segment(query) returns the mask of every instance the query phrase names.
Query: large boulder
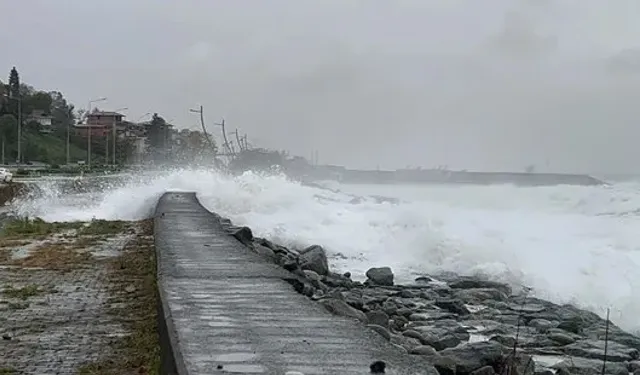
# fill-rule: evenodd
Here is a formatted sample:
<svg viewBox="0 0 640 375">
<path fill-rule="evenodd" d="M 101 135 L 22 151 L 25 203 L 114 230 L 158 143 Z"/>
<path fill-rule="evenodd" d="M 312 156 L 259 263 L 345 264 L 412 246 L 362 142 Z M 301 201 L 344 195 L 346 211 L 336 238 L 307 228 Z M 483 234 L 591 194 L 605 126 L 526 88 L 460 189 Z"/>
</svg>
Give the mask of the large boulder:
<svg viewBox="0 0 640 375">
<path fill-rule="evenodd" d="M 329 272 L 328 262 L 325 250 L 321 246 L 317 245 L 313 245 L 300 251 L 299 260 L 300 265 L 301 269 L 306 270 L 310 270 L 315 272 L 319 275 L 326 276 Z"/>
<path fill-rule="evenodd" d="M 390 267 L 383 267 L 375 268 L 375 267 L 369 269 L 366 273 L 368 280 L 372 283 L 376 285 L 385 286 L 394 286 L 394 275 Z"/>
</svg>

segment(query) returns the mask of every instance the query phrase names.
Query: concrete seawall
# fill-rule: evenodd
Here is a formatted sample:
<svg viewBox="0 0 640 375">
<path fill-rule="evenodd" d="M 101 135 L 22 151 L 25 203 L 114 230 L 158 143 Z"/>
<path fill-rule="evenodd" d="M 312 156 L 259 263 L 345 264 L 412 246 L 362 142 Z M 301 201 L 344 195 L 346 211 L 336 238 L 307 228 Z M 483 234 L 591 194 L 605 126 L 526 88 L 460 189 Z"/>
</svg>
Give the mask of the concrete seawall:
<svg viewBox="0 0 640 375">
<path fill-rule="evenodd" d="M 287 281 L 295 276 L 278 266 L 268 262 L 225 232 L 216 216 L 201 206 L 194 193 L 166 193 L 158 202 L 155 218 L 155 238 L 158 263 L 158 284 L 163 320 L 160 328 L 163 344 L 164 372 L 183 375 L 243 373 L 284 374 L 288 371 L 299 371 L 306 375 L 317 374 L 369 374 L 369 364 L 380 360 L 386 362 L 389 374 L 437 374 L 436 370 L 421 357 L 407 355 L 374 332 L 355 320 L 333 316 L 320 305 L 297 293 Z"/>
</svg>

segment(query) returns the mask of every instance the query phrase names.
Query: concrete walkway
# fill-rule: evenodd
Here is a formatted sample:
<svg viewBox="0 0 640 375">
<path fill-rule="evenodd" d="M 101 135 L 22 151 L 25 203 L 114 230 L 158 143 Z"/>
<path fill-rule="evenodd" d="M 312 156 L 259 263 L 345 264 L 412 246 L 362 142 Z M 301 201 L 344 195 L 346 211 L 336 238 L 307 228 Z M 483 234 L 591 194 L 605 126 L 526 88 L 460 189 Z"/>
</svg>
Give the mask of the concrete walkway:
<svg viewBox="0 0 640 375">
<path fill-rule="evenodd" d="M 306 375 L 317 374 L 368 374 L 371 362 L 382 360 L 387 363 L 387 374 L 437 374 L 435 369 L 418 356 L 409 356 L 391 345 L 380 336 L 357 322 L 333 316 L 318 304 L 297 293 L 282 279 L 288 277 L 288 272 L 273 264 L 269 264 L 224 232 L 216 217 L 201 206 L 193 193 L 166 193 L 159 201 L 156 212 L 155 233 L 159 273 L 158 283 L 168 328 L 168 334 L 179 375 L 242 373 L 247 374 L 259 373 L 284 375 L 287 371 L 299 371 Z"/>
</svg>

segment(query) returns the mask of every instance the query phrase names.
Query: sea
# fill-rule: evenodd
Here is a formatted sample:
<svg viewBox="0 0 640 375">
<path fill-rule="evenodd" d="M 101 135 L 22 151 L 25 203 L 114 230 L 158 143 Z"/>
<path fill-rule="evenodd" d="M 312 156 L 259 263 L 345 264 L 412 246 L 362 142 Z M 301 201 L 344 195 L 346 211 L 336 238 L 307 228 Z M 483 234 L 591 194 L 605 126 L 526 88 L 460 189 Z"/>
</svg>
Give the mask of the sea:
<svg viewBox="0 0 640 375">
<path fill-rule="evenodd" d="M 152 217 L 158 198 L 164 193 L 172 191 L 193 191 L 206 208 L 230 219 L 237 225 L 248 225 L 256 235 L 296 249 L 318 243 L 328 251 L 331 267 L 339 272 L 351 271 L 355 279 L 362 279 L 368 267 L 391 266 L 398 282 L 408 282 L 421 275 L 434 275 L 446 272 L 485 277 L 510 284 L 515 288 L 529 287 L 533 295 L 559 303 L 571 303 L 604 316 L 610 307 L 612 321 L 631 332 L 640 332 L 640 229 L 640 181 L 613 182 L 604 186 L 573 186 L 519 187 L 511 185 L 474 186 L 470 185 L 348 185 L 333 181 L 323 181 L 311 186 L 290 180 L 281 175 L 267 175 L 249 172 L 234 177 L 206 170 L 190 169 L 176 169 L 150 173 L 140 173 L 115 180 L 97 191 L 71 195 L 65 194 L 58 179 L 41 179 L 39 194 L 17 201 L 14 210 L 19 214 L 54 221 L 105 219 L 137 220 Z"/>
</svg>

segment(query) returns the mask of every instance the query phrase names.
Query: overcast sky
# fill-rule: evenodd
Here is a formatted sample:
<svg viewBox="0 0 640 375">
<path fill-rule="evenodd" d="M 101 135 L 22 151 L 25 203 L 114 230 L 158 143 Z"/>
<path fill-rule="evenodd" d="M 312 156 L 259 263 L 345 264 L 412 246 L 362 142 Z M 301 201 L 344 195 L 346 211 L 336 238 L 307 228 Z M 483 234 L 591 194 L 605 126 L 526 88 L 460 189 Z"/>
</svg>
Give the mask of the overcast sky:
<svg viewBox="0 0 640 375">
<path fill-rule="evenodd" d="M 189 109 L 203 104 L 208 124 L 224 117 L 232 131 L 236 126 L 257 145 L 284 149 L 305 156 L 318 149 L 321 162 L 358 167 L 382 168 L 447 165 L 451 168 L 479 170 L 521 170 L 528 164 L 536 164 L 540 170 L 604 172 L 640 172 L 640 2 L 636 0 L 359 0 L 20 0 L 0 0 L 0 71 L 6 71 L 5 83 L 11 66 L 16 65 L 24 82 L 42 89 L 62 91 L 77 107 L 86 107 L 90 98 L 108 96 L 101 109 L 130 108 L 126 113 L 132 121 L 149 112 L 157 112 L 183 127 L 194 127 L 199 119 Z"/>
</svg>

